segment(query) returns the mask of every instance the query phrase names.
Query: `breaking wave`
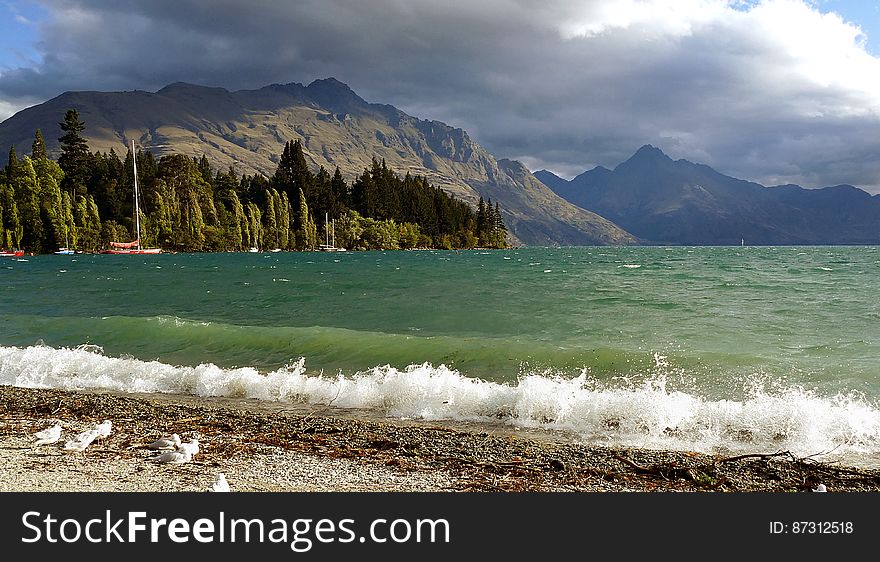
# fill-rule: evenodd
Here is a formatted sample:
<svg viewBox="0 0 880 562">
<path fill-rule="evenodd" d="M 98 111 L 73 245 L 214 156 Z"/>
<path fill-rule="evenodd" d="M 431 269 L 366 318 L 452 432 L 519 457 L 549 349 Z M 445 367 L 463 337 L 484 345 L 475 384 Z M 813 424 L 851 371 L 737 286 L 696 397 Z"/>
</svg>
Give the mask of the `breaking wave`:
<svg viewBox="0 0 880 562">
<path fill-rule="evenodd" d="M 696 391 L 673 389 L 660 357 L 656 372 L 639 379 L 598 380 L 585 371 L 573 378 L 541 373 L 523 374 L 515 381 L 503 383 L 468 377 L 444 365 L 414 364 L 402 369 L 380 365 L 348 375 L 309 374 L 302 358 L 282 368 L 263 373 L 255 367 L 224 368 L 208 363 L 192 366 L 177 366 L 157 361 L 105 356 L 99 347 L 55 348 L 43 345 L 23 347 L 0 346 L 0 384 L 34 388 L 182 394 L 204 397 L 247 398 L 284 403 L 329 404 L 333 407 L 367 409 L 388 417 L 482 422 L 569 432 L 590 443 L 710 452 L 727 451 L 771 452 L 786 450 L 799 455 L 831 456 L 862 464 L 880 453 L 880 410 L 859 394 L 824 396 L 800 387 L 771 384 L 756 377 L 740 381 L 742 395 L 738 398 L 707 398 Z"/>
</svg>

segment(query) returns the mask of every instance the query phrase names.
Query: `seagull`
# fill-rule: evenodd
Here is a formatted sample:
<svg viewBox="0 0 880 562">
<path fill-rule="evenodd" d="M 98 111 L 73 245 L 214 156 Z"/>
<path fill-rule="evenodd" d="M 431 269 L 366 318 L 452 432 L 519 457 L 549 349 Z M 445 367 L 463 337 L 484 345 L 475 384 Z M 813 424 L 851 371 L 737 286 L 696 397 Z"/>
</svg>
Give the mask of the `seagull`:
<svg viewBox="0 0 880 562">
<path fill-rule="evenodd" d="M 229 492 L 230 488 L 228 483 L 225 477 L 224 473 L 219 473 L 216 482 L 213 484 L 212 489 L 213 492 Z"/>
<path fill-rule="evenodd" d="M 147 445 L 147 448 L 154 450 L 173 450 L 180 446 L 181 442 L 179 435 L 175 433 L 170 437 L 163 437 Z"/>
<path fill-rule="evenodd" d="M 820 483 L 816 486 L 817 487 L 812 489 L 813 492 L 827 492 L 827 489 L 825 485 Z"/>
<path fill-rule="evenodd" d="M 99 432 L 96 426 L 91 429 L 82 431 L 75 436 L 72 441 L 82 441 L 86 439 L 90 434 L 94 434 L 91 439 L 98 438 Z"/>
<path fill-rule="evenodd" d="M 188 453 L 192 456 L 194 456 L 199 453 L 199 443 L 197 439 L 193 439 L 188 443 L 182 443 L 177 446 L 177 450 L 181 452 Z"/>
<path fill-rule="evenodd" d="M 112 431 L 112 424 L 110 420 L 105 420 L 100 424 L 96 424 L 94 428 L 92 428 L 98 432 L 97 438 L 103 438 L 108 437 Z"/>
<path fill-rule="evenodd" d="M 83 452 L 92 442 L 98 435 L 98 431 L 94 429 L 79 433 L 74 439 L 67 441 L 64 447 L 65 450 L 69 450 Z"/>
<path fill-rule="evenodd" d="M 32 435 L 38 439 L 33 445 L 41 445 L 55 443 L 60 439 L 62 429 L 60 423 L 54 423 L 56 424 L 48 428 L 37 432 Z"/>
<path fill-rule="evenodd" d="M 191 461 L 193 455 L 187 451 L 182 452 L 180 451 L 167 451 L 155 457 L 149 457 L 148 460 L 160 463 L 182 464 Z"/>
</svg>

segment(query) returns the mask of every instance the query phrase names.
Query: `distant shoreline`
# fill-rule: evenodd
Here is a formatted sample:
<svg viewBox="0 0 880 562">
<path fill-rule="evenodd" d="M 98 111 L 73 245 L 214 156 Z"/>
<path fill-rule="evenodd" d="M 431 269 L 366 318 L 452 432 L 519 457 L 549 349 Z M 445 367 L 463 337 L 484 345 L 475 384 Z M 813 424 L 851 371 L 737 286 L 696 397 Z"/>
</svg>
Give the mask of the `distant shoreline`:
<svg viewBox="0 0 880 562">
<path fill-rule="evenodd" d="M 645 244 L 595 246 L 591 245 L 577 246 L 512 246 L 505 248 L 477 247 L 471 248 L 435 248 L 429 247 L 419 248 L 377 249 L 347 249 L 342 251 L 304 250 L 261 250 L 257 252 L 251 252 L 247 250 L 235 251 L 208 251 L 162 250 L 161 255 L 194 254 L 266 254 L 281 253 L 286 254 L 321 253 L 344 254 L 371 252 L 402 252 L 447 251 L 461 252 L 472 251 L 513 251 L 529 249 L 600 248 L 612 249 L 623 248 L 771 248 L 850 247 L 867 248 L 880 246 L 879 243 L 858 243 L 846 244 L 842 243 L 790 244 L 747 244 L 743 246 L 735 244 L 719 245 Z M 23 257 L 30 257 L 56 255 L 52 252 L 36 253 L 26 251 Z M 106 255 L 99 252 L 78 252 L 64 256 L 99 255 Z"/>
<path fill-rule="evenodd" d="M 505 432 L 391 420 L 375 420 L 330 416 L 318 406 L 303 413 L 214 406 L 177 396 L 148 396 L 32 389 L 0 385 L 0 491 L 207 491 L 219 472 L 225 473 L 233 491 L 566 491 L 597 492 L 644 491 L 734 491 L 809 492 L 814 484 L 824 483 L 830 491 L 880 491 L 880 471 L 824 464 L 783 454 L 721 457 L 685 452 L 587 446 Z M 113 435 L 82 453 L 65 452 L 58 443 L 34 448 L 32 433 L 48 426 L 55 419 L 62 421 L 65 437 L 107 418 L 114 423 Z M 140 446 L 158 436 L 174 433 L 199 439 L 201 451 L 191 464 L 161 465 L 145 460 L 150 453 Z"/>
</svg>

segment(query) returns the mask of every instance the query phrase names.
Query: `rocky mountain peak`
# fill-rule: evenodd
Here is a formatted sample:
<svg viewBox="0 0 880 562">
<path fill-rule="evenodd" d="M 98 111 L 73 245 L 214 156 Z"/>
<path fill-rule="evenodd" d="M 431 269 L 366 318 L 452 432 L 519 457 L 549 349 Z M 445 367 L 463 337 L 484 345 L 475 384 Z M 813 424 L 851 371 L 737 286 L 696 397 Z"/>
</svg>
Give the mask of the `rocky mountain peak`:
<svg viewBox="0 0 880 562">
<path fill-rule="evenodd" d="M 333 110 L 334 112 L 345 113 L 360 109 L 366 108 L 369 104 L 359 96 L 346 84 L 334 78 L 316 79 L 308 85 L 305 90 L 307 95 L 322 107 Z"/>
<path fill-rule="evenodd" d="M 670 164 L 674 162 L 660 149 L 650 144 L 646 144 L 641 147 L 627 160 L 615 168 L 615 170 L 628 167 L 640 167 Z"/>
</svg>

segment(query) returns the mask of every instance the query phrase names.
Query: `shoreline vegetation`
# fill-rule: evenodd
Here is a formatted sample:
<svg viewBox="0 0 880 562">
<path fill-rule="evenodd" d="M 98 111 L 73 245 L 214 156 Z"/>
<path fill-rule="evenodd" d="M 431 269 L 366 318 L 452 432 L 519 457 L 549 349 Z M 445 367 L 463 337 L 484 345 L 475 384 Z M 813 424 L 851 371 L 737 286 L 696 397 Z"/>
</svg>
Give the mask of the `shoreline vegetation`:
<svg viewBox="0 0 880 562">
<path fill-rule="evenodd" d="M 787 452 L 725 456 L 576 444 L 549 433 L 519 432 L 512 428 L 492 428 L 476 425 L 372 418 L 365 412 L 336 412 L 320 405 L 289 410 L 273 404 L 229 403 L 185 396 L 69 391 L 0 386 L 0 491 L 209 491 L 218 473 L 224 473 L 233 491 L 362 491 L 631 492 L 810 492 L 821 483 L 831 492 L 880 491 L 880 470 L 863 469 L 799 458 Z M 142 446 L 172 432 L 184 439 L 199 438 L 200 451 L 191 463 L 164 466 L 147 460 L 151 453 Z M 63 439 L 104 420 L 111 420 L 114 433 L 80 453 L 63 451 Z M 57 421 L 61 421 L 65 435 L 57 444 L 34 446 L 33 434 Z"/>
<path fill-rule="evenodd" d="M 36 130 L 31 155 L 19 158 L 12 147 L 6 167 L 0 171 L 0 249 L 25 251 L 32 255 L 67 249 L 96 254 L 114 241 L 135 239 L 133 158 L 137 159 L 141 232 L 140 245 L 176 252 L 279 251 L 309 251 L 332 245 L 351 250 L 444 249 L 507 248 L 508 233 L 498 203 L 480 198 L 474 207 L 429 184 L 426 178 L 407 174 L 402 177 L 374 157 L 371 167 L 348 183 L 337 166 L 332 175 L 322 167 L 315 173 L 309 167 L 300 140 L 285 143 L 273 176 L 240 175 L 231 167 L 225 171 L 213 170 L 206 157 L 197 158 L 179 154 L 164 155 L 157 161 L 150 152 L 128 150 L 123 160 L 115 153 L 91 153 L 82 133 L 86 128 L 75 109 L 68 110 L 62 123 L 61 152 L 57 162 L 49 158 L 41 131 Z"/>
</svg>

